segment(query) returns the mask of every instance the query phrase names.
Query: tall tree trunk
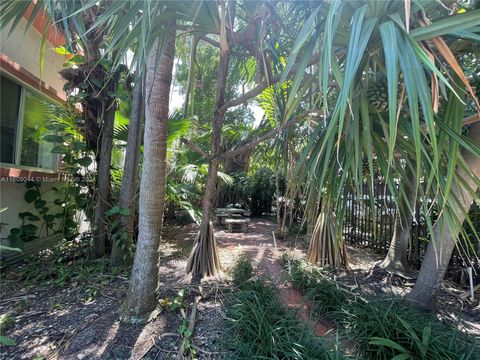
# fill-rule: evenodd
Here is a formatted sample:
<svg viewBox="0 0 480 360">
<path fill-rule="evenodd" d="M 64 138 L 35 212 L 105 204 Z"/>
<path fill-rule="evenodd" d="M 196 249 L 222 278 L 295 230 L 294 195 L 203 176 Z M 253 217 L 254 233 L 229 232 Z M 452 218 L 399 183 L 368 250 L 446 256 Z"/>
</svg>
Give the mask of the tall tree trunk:
<svg viewBox="0 0 480 360">
<path fill-rule="evenodd" d="M 464 184 L 454 181 L 450 194 L 451 199 L 458 199 L 458 201 L 452 200 L 452 213 L 457 219 L 457 226 L 454 230 L 448 225 L 444 215 L 441 216 L 434 225 L 433 234 L 433 239 L 427 248 L 417 280 L 413 289 L 407 296 L 407 299 L 418 306 L 427 308 L 434 305 L 436 295 L 446 271 L 453 251 L 461 229 L 461 225 L 465 219 L 467 213 L 473 201 L 473 192 L 478 191 L 478 184 L 472 177 L 480 178 L 480 157 L 466 151 L 462 151 L 466 165 L 472 174 L 468 174 L 462 169 L 457 169 L 458 173 Z M 471 129 L 469 134 L 469 138 L 480 145 L 480 123 L 476 123 Z"/>
<path fill-rule="evenodd" d="M 140 188 L 139 213 L 139 233 L 129 289 L 123 311 L 122 320 L 126 322 L 133 322 L 146 321 L 156 306 L 156 296 L 158 292 L 159 250 L 163 220 L 166 180 L 166 156 L 167 122 L 169 111 L 169 99 L 175 50 L 175 22 L 171 22 L 166 26 L 169 31 L 164 34 L 163 46 L 160 52 L 160 39 L 157 39 L 149 55 L 146 65 L 145 96 L 145 123 L 144 156 Z M 160 58 L 157 68 L 158 55 Z"/>
<path fill-rule="evenodd" d="M 134 233 L 134 226 L 136 203 L 136 195 L 140 153 L 140 149 L 142 134 L 143 105 L 142 78 L 137 70 L 137 78 L 135 87 L 132 96 L 132 101 L 125 158 L 122 182 L 119 201 L 121 209 L 129 209 L 129 215 L 124 215 L 120 219 L 125 236 L 112 244 L 112 249 L 110 261 L 110 267 L 113 267 L 130 264 L 132 259 L 128 250 L 133 241 Z"/>
<path fill-rule="evenodd" d="M 286 233 L 286 219 L 287 219 L 290 200 L 290 194 L 292 194 L 292 187 L 288 186 L 284 196 L 283 199 L 284 200 L 283 207 L 284 207 L 282 220 L 280 230 L 280 234 L 285 235 Z M 284 142 L 283 150 L 284 158 L 284 174 L 286 179 L 289 179 L 289 157 L 288 142 Z"/>
<path fill-rule="evenodd" d="M 216 241 L 214 237 L 213 226 L 210 220 L 214 198 L 216 191 L 216 185 L 219 163 L 219 159 L 209 160 L 207 179 L 202 206 L 202 217 L 199 232 L 189 258 L 186 268 L 187 273 L 192 273 L 193 280 L 208 276 L 216 275 L 220 269 L 220 265 L 216 248 Z M 219 64 L 217 73 L 216 94 L 215 110 L 212 125 L 213 130 L 212 135 L 211 152 L 212 156 L 218 155 L 221 149 L 221 133 L 225 115 L 225 111 L 221 109 L 225 102 L 226 89 L 230 55 L 227 43 L 227 28 L 232 31 L 235 7 L 234 1 L 229 4 L 229 9 L 225 8 L 225 2 L 221 0 L 220 4 L 222 8 L 221 15 L 220 56 Z"/>
<path fill-rule="evenodd" d="M 406 176 L 404 188 L 407 198 L 406 200 L 403 196 L 400 200 L 400 203 L 395 221 L 394 232 L 390 243 L 389 250 L 384 260 L 380 265 L 380 267 L 391 273 L 399 275 L 403 277 L 408 277 L 409 270 L 407 260 L 407 251 L 411 236 L 411 230 L 413 219 L 413 211 L 415 208 L 416 199 L 415 184 L 416 180 L 415 177 L 416 175 L 414 170 L 407 165 L 406 169 Z"/>
<path fill-rule="evenodd" d="M 101 147 L 98 156 L 99 157 L 97 170 L 98 174 L 97 179 L 97 186 L 98 188 L 96 205 L 94 215 L 94 227 L 93 238 L 92 255 L 95 259 L 103 256 L 105 252 L 107 233 L 107 222 L 105 216 L 105 212 L 109 210 L 110 206 L 109 200 L 110 190 L 110 170 L 113 142 L 113 132 L 116 107 L 114 102 L 104 104 L 105 108 L 103 112 L 104 116 L 101 138 Z"/>
</svg>

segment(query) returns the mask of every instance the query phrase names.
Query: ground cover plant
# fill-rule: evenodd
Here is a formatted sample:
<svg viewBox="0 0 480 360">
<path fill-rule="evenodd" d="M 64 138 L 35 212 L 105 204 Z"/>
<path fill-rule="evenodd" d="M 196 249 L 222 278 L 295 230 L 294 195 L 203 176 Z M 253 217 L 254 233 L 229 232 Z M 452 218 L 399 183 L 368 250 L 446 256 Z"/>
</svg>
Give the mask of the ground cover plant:
<svg viewBox="0 0 480 360">
<path fill-rule="evenodd" d="M 234 351 L 231 357 L 239 359 L 334 359 L 334 353 L 329 350 L 327 341 L 315 336 L 312 330 L 296 318 L 294 314 L 285 309 L 279 297 L 278 290 L 267 278 L 253 278 L 242 283 L 229 299 L 226 312 L 229 326 L 231 339 L 228 344 Z M 249 268 L 247 260 L 243 259 L 237 263 L 233 273 L 246 272 L 238 268 Z"/>
<path fill-rule="evenodd" d="M 366 298 L 364 294 L 351 292 L 344 288 L 340 288 L 329 271 L 312 265 L 303 260 L 284 254 L 281 259 L 288 281 L 298 287 L 307 297 L 313 301 L 312 313 L 314 317 L 326 317 L 336 322 L 342 328 L 341 333 L 354 341 L 356 345 L 356 353 L 360 358 L 377 359 L 476 359 L 479 355 L 479 345 L 476 339 L 458 330 L 458 324 L 441 322 L 433 313 L 421 311 L 401 301 L 401 299 L 382 296 Z"/>
</svg>

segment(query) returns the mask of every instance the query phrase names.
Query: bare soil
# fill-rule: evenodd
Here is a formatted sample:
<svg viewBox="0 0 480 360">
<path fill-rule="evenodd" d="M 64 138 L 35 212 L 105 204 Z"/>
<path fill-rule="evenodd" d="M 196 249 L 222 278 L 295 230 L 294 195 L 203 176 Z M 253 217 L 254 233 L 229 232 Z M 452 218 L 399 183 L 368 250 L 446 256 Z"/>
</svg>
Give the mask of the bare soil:
<svg viewBox="0 0 480 360">
<path fill-rule="evenodd" d="M 16 346 L 0 346 L 0 359 L 175 359 L 182 339 L 178 331 L 183 319 L 181 312 L 165 306 L 156 319 L 148 324 L 138 325 L 125 325 L 118 322 L 118 314 L 128 286 L 127 274 L 93 273 L 85 282 L 71 281 L 59 286 L 47 281 L 27 281 L 24 276 L 29 262 L 3 271 L 0 287 L 0 314 L 8 313 L 14 321 L 3 334 L 16 342 Z M 318 335 L 323 335 L 332 329 L 332 324 L 327 321 L 311 322 L 308 318 L 309 304 L 298 291 L 283 282 L 282 270 L 276 259 L 282 252 L 289 251 L 299 257 L 304 256 L 304 250 L 289 250 L 283 242 L 278 241 L 275 248 L 272 233 L 275 224 L 265 219 L 252 219 L 248 233 L 228 233 L 215 225 L 220 258 L 224 271 L 218 277 L 202 280 L 203 297 L 199 304 L 196 324 L 192 339 L 192 346 L 198 359 L 219 359 L 228 357 L 228 350 L 225 345 L 227 331 L 225 323 L 224 306 L 228 294 L 232 292 L 228 272 L 240 254 L 248 254 L 256 264 L 257 273 L 271 277 L 278 286 L 284 305 L 296 310 L 299 318 L 308 322 L 314 327 Z M 178 291 L 185 289 L 184 307 L 189 317 L 194 298 L 198 295 L 184 270 L 197 227 L 194 223 L 186 226 L 166 226 L 161 249 L 161 266 L 160 270 L 161 288 L 159 303 L 165 303 L 178 297 Z M 409 291 L 413 284 L 407 283 L 396 286 L 369 275 L 376 261 L 381 260 L 382 256 L 367 250 L 349 247 L 350 269 L 337 274 L 338 278 L 344 285 L 359 290 L 367 296 L 397 296 Z M 442 315 L 446 318 L 462 318 L 466 330 L 480 337 L 480 305 L 458 300 L 458 294 L 465 290 L 446 282 L 440 298 L 442 305 Z M 37 262 L 39 272 L 42 264 Z"/>
</svg>

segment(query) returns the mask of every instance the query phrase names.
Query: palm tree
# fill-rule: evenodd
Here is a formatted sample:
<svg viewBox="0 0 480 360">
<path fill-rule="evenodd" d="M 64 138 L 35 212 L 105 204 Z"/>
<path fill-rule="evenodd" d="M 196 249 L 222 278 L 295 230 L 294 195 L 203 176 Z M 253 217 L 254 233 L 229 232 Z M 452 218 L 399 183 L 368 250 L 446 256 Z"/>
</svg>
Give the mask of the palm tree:
<svg viewBox="0 0 480 360">
<path fill-rule="evenodd" d="M 387 255 L 383 262 L 379 266 L 389 272 L 400 276 L 407 277 L 409 276 L 409 272 L 407 260 L 408 248 L 410 242 L 410 238 L 413 219 L 413 214 L 416 208 L 416 194 L 414 190 L 415 176 L 413 168 L 406 168 L 405 171 L 406 177 L 399 185 L 407 187 L 404 191 L 406 198 L 400 199 L 399 206 L 395 220 L 394 226 L 394 230 Z"/>
<path fill-rule="evenodd" d="M 167 24 L 163 39 L 158 39 L 151 50 L 146 63 L 145 94 L 145 130 L 143 166 L 140 187 L 140 205 L 139 232 L 130 285 L 122 317 L 124 321 L 132 321 L 147 320 L 150 314 L 155 308 L 158 283 L 158 273 L 159 249 L 163 219 L 165 199 L 166 177 L 167 123 L 169 112 L 169 99 L 175 50 L 175 21 L 171 21 Z"/>
<path fill-rule="evenodd" d="M 270 131 L 259 135 L 240 146 L 226 151 L 221 151 L 222 131 L 225 115 L 228 110 L 244 103 L 260 94 L 267 88 L 294 76 L 300 81 L 304 78 L 304 70 L 302 66 L 308 66 L 318 61 L 317 57 L 312 57 L 303 64 L 292 62 L 288 69 L 284 69 L 281 58 L 285 50 L 291 43 L 292 27 L 281 29 L 284 36 L 280 34 L 281 23 L 277 20 L 286 14 L 291 14 L 291 4 L 278 3 L 272 6 L 266 2 L 244 2 L 237 4 L 233 1 L 220 1 L 221 11 L 207 2 L 208 12 L 213 19 L 211 23 L 220 25 L 215 29 L 199 34 L 200 38 L 215 47 L 219 47 L 219 63 L 216 87 L 216 97 L 212 123 L 212 138 L 210 154 L 185 140 L 185 144 L 203 155 L 209 162 L 209 167 L 203 202 L 200 230 L 190 256 L 187 266 L 187 272 L 192 272 L 195 278 L 216 274 L 219 269 L 218 257 L 210 218 L 214 199 L 218 169 L 221 162 L 251 149 L 262 142 L 270 139 L 295 124 L 300 120 L 306 117 L 308 113 L 289 119 Z M 253 77 L 257 85 L 231 101 L 226 99 L 226 87 L 228 82 L 232 82 L 232 76 L 241 72 L 229 72 L 230 60 L 238 57 L 254 60 L 255 65 L 254 70 L 256 76 L 246 76 L 253 84 Z M 266 30 L 272 43 L 278 42 L 279 46 L 270 46 L 267 51 L 265 44 Z M 220 34 L 220 41 L 213 40 L 204 34 Z M 276 25 L 271 27 L 265 26 L 266 17 Z M 241 15 L 236 16 L 237 11 Z"/>
</svg>

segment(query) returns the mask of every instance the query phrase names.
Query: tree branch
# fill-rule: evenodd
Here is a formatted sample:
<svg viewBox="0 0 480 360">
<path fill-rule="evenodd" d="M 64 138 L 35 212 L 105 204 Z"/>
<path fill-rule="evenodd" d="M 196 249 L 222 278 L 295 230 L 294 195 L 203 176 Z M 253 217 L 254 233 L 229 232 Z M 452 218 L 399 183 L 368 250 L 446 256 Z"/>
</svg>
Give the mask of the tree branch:
<svg viewBox="0 0 480 360">
<path fill-rule="evenodd" d="M 298 116 L 284 123 L 280 126 L 272 130 L 267 133 L 260 136 L 247 143 L 236 148 L 226 152 L 222 154 L 217 154 L 212 157 L 212 161 L 214 159 L 224 160 L 233 157 L 253 148 L 260 143 L 271 138 L 280 133 L 285 129 L 294 125 L 309 115 L 318 111 L 314 110 L 307 110 Z"/>
<path fill-rule="evenodd" d="M 230 108 L 240 105 L 244 103 L 248 100 L 260 94 L 267 88 L 279 82 L 283 74 L 279 73 L 274 76 L 268 81 L 264 81 L 251 90 L 247 92 L 241 96 L 235 99 L 229 101 L 224 104 L 220 110 L 225 111 Z M 307 66 L 307 67 L 312 65 L 318 62 L 319 58 L 319 54 L 314 54 L 311 59 Z M 298 64 L 294 65 L 287 76 L 288 78 L 294 75 L 298 70 Z"/>
<path fill-rule="evenodd" d="M 203 156 L 208 160 L 211 160 L 211 156 L 205 151 L 197 145 L 191 142 L 187 139 L 185 138 L 181 138 L 180 141 L 189 148 L 193 151 L 198 153 Z"/>
</svg>

